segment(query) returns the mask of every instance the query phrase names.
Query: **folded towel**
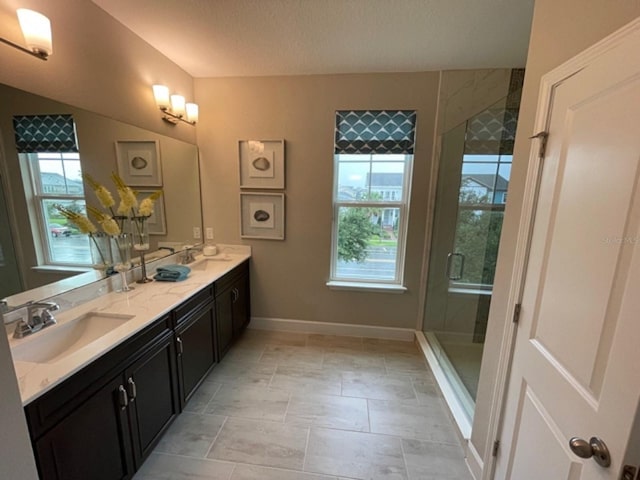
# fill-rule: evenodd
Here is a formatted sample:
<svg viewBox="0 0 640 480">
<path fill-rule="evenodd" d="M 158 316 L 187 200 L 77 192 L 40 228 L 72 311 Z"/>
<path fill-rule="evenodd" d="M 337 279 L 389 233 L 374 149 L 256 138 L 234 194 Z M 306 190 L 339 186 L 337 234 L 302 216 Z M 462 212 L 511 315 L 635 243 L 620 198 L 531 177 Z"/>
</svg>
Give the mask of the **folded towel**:
<svg viewBox="0 0 640 480">
<path fill-rule="evenodd" d="M 160 281 L 168 281 L 175 282 L 185 280 L 188 276 L 191 270 L 188 266 L 182 265 L 166 265 L 158 268 L 157 267 L 156 274 L 153 279 Z"/>
</svg>

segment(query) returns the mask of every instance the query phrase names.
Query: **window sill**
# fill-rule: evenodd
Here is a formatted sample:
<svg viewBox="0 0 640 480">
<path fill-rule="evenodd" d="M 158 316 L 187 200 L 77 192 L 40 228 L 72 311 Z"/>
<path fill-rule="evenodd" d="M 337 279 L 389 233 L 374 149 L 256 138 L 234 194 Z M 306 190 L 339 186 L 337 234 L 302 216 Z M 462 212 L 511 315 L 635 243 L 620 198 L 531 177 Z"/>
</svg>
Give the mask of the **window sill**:
<svg viewBox="0 0 640 480">
<path fill-rule="evenodd" d="M 49 273 L 58 273 L 63 274 L 67 273 L 71 274 L 78 273 L 83 273 L 88 272 L 94 270 L 87 267 L 59 266 L 61 265 L 38 265 L 31 267 L 31 269 L 38 272 Z"/>
<path fill-rule="evenodd" d="M 332 290 L 343 290 L 367 292 L 402 294 L 406 292 L 407 288 L 401 285 L 395 284 L 383 284 L 377 283 L 357 282 L 335 281 L 330 281 L 325 284 Z"/>
</svg>

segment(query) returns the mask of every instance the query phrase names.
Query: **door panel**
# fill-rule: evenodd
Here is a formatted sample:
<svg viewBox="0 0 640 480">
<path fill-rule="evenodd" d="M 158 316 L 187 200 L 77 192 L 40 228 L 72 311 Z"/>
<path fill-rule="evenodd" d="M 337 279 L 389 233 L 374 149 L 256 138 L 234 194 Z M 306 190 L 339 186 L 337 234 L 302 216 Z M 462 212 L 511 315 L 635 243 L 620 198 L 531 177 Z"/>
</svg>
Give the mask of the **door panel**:
<svg viewBox="0 0 640 480">
<path fill-rule="evenodd" d="M 515 442 L 517 449 L 510 470 L 519 472 L 517 477 L 510 474 L 510 478 L 521 480 L 538 480 L 543 479 L 566 480 L 579 480 L 582 467 L 581 463 L 576 461 L 567 447 L 565 440 L 556 424 L 532 391 L 525 386 L 522 390 L 520 416 L 521 420 L 517 429 Z"/>
<path fill-rule="evenodd" d="M 640 59 L 637 54 L 640 43 L 640 26 L 638 22 L 638 28 L 612 47 L 611 43 L 584 68 L 554 84 L 549 110 L 538 114 L 548 119 L 549 142 L 540 180 L 523 295 L 519 329 L 516 339 L 501 436 L 504 451 L 498 454 L 495 479 L 515 479 L 541 478 L 593 480 L 619 479 L 623 458 L 640 396 L 640 357 L 637 352 L 640 324 L 637 320 L 640 304 L 637 287 L 640 283 L 640 196 L 638 192 L 640 157 Z M 573 436 L 586 439 L 595 436 L 605 441 L 611 453 L 611 467 L 604 468 L 591 459 L 578 458 L 567 446 Z"/>
</svg>

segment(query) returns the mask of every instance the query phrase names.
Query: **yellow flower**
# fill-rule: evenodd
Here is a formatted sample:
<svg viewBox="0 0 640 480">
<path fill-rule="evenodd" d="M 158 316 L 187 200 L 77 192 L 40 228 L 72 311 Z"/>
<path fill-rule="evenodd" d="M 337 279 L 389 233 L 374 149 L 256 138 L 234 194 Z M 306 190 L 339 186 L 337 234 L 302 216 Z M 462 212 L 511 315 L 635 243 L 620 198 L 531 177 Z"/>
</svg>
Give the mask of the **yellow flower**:
<svg viewBox="0 0 640 480">
<path fill-rule="evenodd" d="M 92 234 L 97 232 L 96 226 L 85 216 L 81 214 L 68 209 L 60 205 L 55 205 L 55 208 L 68 220 L 72 223 L 77 226 L 81 233 L 86 234 Z"/>
<path fill-rule="evenodd" d="M 116 212 L 121 215 L 128 215 L 130 211 L 137 206 L 137 201 L 135 193 L 131 188 L 127 186 L 124 182 L 116 173 L 112 173 L 111 177 L 117 187 L 118 192 L 120 199 L 120 204 Z"/>
<path fill-rule="evenodd" d="M 162 195 L 162 190 L 158 190 L 146 198 L 141 201 L 139 206 L 138 213 L 141 216 L 151 216 L 154 211 L 154 204 L 157 199 Z"/>
<path fill-rule="evenodd" d="M 101 205 L 105 208 L 110 208 L 115 205 L 115 201 L 111 193 L 107 188 L 100 184 L 90 175 L 85 173 L 83 177 L 92 188 Z"/>
<path fill-rule="evenodd" d="M 104 232 L 110 235 L 119 235 L 121 232 L 120 226 L 118 224 L 111 216 L 103 212 L 92 206 L 88 206 L 87 208 L 89 212 L 96 220 L 101 226 Z"/>
</svg>

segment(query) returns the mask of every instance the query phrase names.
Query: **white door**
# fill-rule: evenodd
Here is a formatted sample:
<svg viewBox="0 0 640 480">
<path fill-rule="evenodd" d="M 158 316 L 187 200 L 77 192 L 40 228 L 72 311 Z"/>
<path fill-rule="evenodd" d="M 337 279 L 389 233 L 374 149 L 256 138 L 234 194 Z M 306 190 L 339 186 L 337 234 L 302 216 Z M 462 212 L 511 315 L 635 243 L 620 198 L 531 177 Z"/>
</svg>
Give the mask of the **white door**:
<svg viewBox="0 0 640 480">
<path fill-rule="evenodd" d="M 518 480 L 620 479 L 623 457 L 640 394 L 640 21 L 635 26 L 591 49 L 590 59 L 572 71 L 565 66 L 545 77 L 554 79 L 548 109 L 537 114 L 547 120 L 549 138 L 539 183 L 539 192 L 529 250 L 530 254 L 521 302 L 522 308 L 516 339 L 494 478 Z M 604 468 L 591 459 L 579 458 L 568 446 L 571 437 L 603 439 L 610 451 L 611 467 Z"/>
</svg>

